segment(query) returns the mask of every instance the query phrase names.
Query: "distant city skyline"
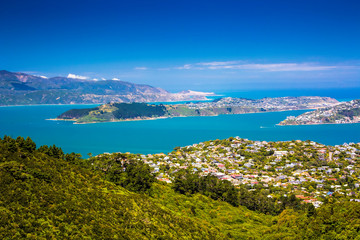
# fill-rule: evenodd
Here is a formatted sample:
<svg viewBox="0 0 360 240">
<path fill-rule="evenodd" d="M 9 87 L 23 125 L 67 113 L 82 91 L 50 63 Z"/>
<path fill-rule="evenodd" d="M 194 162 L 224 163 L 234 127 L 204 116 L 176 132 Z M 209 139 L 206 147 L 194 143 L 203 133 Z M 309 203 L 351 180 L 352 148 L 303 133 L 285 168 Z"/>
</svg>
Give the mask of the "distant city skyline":
<svg viewBox="0 0 360 240">
<path fill-rule="evenodd" d="M 50 77 L 68 75 L 97 80 L 112 79 L 152 85 L 172 91 L 188 89 L 210 91 L 253 89 L 330 88 L 360 88 L 360 17 L 358 13 L 360 5 L 357 1 L 224 1 L 138 1 L 101 1 L 95 0 L 81 1 L 30 1 L 2 1 L 0 12 L 0 21 L 2 28 L 0 35 L 0 69 Z"/>
</svg>

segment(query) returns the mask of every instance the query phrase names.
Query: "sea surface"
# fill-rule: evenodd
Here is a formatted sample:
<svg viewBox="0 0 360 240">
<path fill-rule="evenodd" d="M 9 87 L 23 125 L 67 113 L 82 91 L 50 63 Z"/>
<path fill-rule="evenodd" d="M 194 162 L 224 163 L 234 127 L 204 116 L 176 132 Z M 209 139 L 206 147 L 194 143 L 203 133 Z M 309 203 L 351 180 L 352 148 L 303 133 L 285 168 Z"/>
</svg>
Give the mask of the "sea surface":
<svg viewBox="0 0 360 240">
<path fill-rule="evenodd" d="M 39 145 L 50 145 L 54 144 L 60 147 L 66 152 L 77 152 L 86 157 L 88 153 L 97 154 L 107 152 L 126 152 L 147 154 L 151 153 L 170 152 L 175 146 L 184 146 L 204 141 L 238 136 L 252 140 L 278 141 L 297 140 L 312 140 L 323 144 L 334 145 L 352 142 L 360 142 L 360 124 L 337 124 L 302 126 L 279 126 L 275 125 L 290 115 L 295 116 L 302 114 L 306 111 L 292 111 L 235 115 L 224 115 L 212 117 L 183 117 L 152 120 L 118 122 L 108 123 L 82 124 L 74 124 L 68 121 L 57 121 L 45 120 L 53 118 L 70 109 L 77 108 L 90 108 L 98 105 L 36 105 L 34 106 L 20 106 L 0 107 L 0 136 L 8 135 L 14 137 L 21 136 L 25 137 L 29 136 Z M 222 93 L 226 96 L 236 96 L 251 97 L 251 94 L 247 95 L 242 92 Z M 356 98 L 352 95 L 337 96 L 338 101 L 343 99 L 350 100 Z M 258 93 L 259 98 L 264 97 L 263 94 Z M 277 96 L 282 96 L 279 92 Z"/>
</svg>

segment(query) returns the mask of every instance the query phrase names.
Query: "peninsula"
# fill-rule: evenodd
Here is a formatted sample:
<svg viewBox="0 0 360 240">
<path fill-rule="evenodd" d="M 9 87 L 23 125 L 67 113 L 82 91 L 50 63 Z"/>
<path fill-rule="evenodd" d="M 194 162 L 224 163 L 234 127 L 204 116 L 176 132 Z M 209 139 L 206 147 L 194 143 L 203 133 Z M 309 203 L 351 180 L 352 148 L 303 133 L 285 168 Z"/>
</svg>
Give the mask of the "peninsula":
<svg viewBox="0 0 360 240">
<path fill-rule="evenodd" d="M 337 100 L 328 97 L 306 96 L 301 97 L 284 97 L 256 99 L 234 98 L 229 97 L 216 99 L 210 102 L 191 102 L 184 104 L 160 104 L 158 105 L 142 103 L 110 103 L 102 105 L 98 107 L 86 109 L 72 109 L 58 116 L 55 120 L 70 120 L 76 123 L 87 123 L 106 122 L 155 119 L 160 118 L 175 117 L 198 116 L 214 116 L 226 114 L 237 114 L 280 111 L 311 109 L 315 109 L 332 106 L 338 104 Z"/>
<path fill-rule="evenodd" d="M 360 123 L 360 100 L 353 100 L 351 101 L 342 103 L 332 106 L 316 110 L 316 111 L 307 112 L 296 117 L 292 116 L 287 117 L 284 121 L 280 122 L 279 125 L 302 125 L 325 124 L 335 124 L 356 123 Z"/>
</svg>

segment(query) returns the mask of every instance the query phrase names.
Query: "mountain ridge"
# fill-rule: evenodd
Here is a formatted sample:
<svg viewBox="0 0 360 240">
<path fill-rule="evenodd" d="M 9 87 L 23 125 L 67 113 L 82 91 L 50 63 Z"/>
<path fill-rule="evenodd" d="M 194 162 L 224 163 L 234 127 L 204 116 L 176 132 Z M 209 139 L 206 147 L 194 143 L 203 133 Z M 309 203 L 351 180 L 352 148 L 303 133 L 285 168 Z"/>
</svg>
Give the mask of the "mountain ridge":
<svg viewBox="0 0 360 240">
<path fill-rule="evenodd" d="M 186 90 L 182 93 L 171 93 L 161 88 L 143 84 L 138 84 L 117 80 L 103 80 L 99 81 L 84 79 L 61 77 L 62 76 L 47 78 L 40 76 L 35 76 L 30 74 L 18 72 L 12 72 L 5 70 L 0 70 L 0 105 L 18 105 L 41 104 L 99 104 L 111 102 L 146 102 L 171 101 L 207 100 L 206 96 L 213 95 L 213 93 L 205 93 Z"/>
</svg>

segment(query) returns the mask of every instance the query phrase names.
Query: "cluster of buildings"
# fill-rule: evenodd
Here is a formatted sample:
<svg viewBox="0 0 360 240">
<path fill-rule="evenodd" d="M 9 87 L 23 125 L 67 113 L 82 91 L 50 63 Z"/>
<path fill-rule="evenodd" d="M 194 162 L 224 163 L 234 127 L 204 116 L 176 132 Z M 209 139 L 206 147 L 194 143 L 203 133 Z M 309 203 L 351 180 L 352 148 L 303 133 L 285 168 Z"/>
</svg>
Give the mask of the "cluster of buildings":
<svg viewBox="0 0 360 240">
<path fill-rule="evenodd" d="M 320 206 L 325 199 L 330 196 L 345 198 L 351 201 L 360 201 L 360 144 L 352 143 L 334 146 L 328 146 L 310 141 L 267 142 L 263 141 L 252 141 L 236 137 L 223 140 L 208 141 L 184 147 L 179 147 L 169 154 L 158 154 L 138 155 L 138 159 L 150 165 L 159 180 L 171 183 L 175 173 L 181 169 L 188 169 L 201 175 L 211 174 L 224 181 L 229 181 L 236 186 L 244 185 L 251 191 L 263 189 L 271 189 L 270 198 L 293 194 L 302 201 L 311 203 L 316 207 Z"/>
<path fill-rule="evenodd" d="M 336 105 L 336 106 L 319 109 L 315 111 L 305 113 L 300 115 L 296 117 L 292 116 L 286 117 L 288 118 L 279 124 L 282 125 L 299 125 L 318 124 L 333 123 L 337 124 L 348 123 L 360 123 L 360 100 L 353 100 L 348 102 L 347 102 Z"/>
<path fill-rule="evenodd" d="M 219 99 L 212 102 L 188 103 L 187 106 L 191 109 L 221 108 L 232 107 L 245 107 L 261 109 L 268 111 L 294 110 L 301 109 L 305 109 L 318 108 L 332 106 L 338 103 L 337 100 L 330 98 L 326 97 L 308 96 L 302 97 L 284 97 L 270 98 L 254 99 L 236 98 L 228 97 Z"/>
</svg>

